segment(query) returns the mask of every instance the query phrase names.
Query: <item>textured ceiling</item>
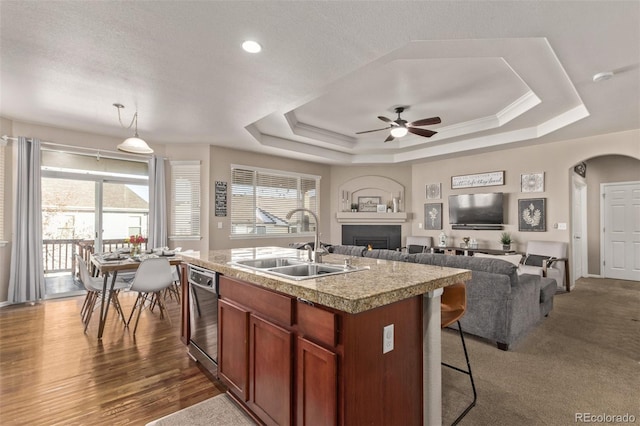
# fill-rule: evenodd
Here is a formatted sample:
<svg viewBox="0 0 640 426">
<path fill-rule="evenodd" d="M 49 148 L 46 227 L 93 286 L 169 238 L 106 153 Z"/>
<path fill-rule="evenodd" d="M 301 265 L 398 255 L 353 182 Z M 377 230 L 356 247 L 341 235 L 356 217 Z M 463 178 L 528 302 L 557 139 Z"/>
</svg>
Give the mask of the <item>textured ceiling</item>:
<svg viewBox="0 0 640 426">
<path fill-rule="evenodd" d="M 205 143 L 336 164 L 396 163 L 418 159 L 458 155 L 516 144 L 539 143 L 640 128 L 640 2 L 632 1 L 390 2 L 221 2 L 27 2 L 1 1 L 0 6 L 0 115 L 11 119 L 119 137 L 129 136 L 119 125 L 113 102 L 125 104 L 124 121 L 139 109 L 139 133 L 153 148 L 154 143 Z M 387 127 L 377 116 L 396 117 L 393 111 L 396 106 L 409 106 L 401 117 L 410 121 L 439 115 L 443 123 L 425 127 L 439 132 L 431 139 L 412 135 L 386 143 L 387 131 L 355 135 L 359 131 Z M 265 48 L 254 56 L 239 49 L 242 41 L 253 37 Z M 591 80 L 594 73 L 614 70 L 614 79 L 596 84 Z"/>
</svg>

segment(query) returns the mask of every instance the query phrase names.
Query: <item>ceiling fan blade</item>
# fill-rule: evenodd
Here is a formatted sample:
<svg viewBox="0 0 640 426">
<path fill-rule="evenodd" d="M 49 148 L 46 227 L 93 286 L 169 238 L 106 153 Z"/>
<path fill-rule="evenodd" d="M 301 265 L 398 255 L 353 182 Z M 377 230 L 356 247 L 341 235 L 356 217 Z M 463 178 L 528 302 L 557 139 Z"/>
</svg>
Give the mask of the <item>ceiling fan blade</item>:
<svg viewBox="0 0 640 426">
<path fill-rule="evenodd" d="M 421 136 L 426 137 L 430 137 L 436 134 L 438 132 L 432 130 L 415 128 L 411 127 L 407 127 L 408 132 Z"/>
<path fill-rule="evenodd" d="M 382 116 L 378 116 L 378 120 L 379 119 L 385 122 L 390 124 L 391 125 L 396 125 L 394 121 L 386 117 Z"/>
<path fill-rule="evenodd" d="M 432 118 L 428 118 L 420 120 L 415 121 L 408 124 L 408 126 L 421 126 L 437 124 L 441 123 L 441 121 L 440 117 L 430 117 Z"/>
<path fill-rule="evenodd" d="M 364 131 L 354 133 L 357 134 L 362 134 L 366 133 L 375 132 L 383 130 L 387 130 L 387 129 L 391 128 L 391 126 L 389 127 L 379 129 Z"/>
<path fill-rule="evenodd" d="M 385 142 L 393 141 L 395 139 L 393 135 L 389 135 L 385 140 L 384 142 L 387 143 Z"/>
</svg>

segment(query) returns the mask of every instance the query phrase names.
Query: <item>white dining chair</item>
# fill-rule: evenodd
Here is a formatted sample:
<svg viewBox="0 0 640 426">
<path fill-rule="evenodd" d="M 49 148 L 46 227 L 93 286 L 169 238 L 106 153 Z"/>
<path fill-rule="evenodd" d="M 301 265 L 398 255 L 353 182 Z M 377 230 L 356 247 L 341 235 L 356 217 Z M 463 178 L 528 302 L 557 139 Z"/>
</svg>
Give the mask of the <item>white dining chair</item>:
<svg viewBox="0 0 640 426">
<path fill-rule="evenodd" d="M 85 326 L 84 331 L 86 332 L 97 301 L 102 297 L 103 283 L 103 278 L 97 277 L 93 277 L 89 271 L 87 264 L 81 256 L 76 254 L 76 258 L 80 272 L 80 280 L 87 292 L 81 311 L 81 318 Z M 116 310 L 117 314 L 126 326 L 126 320 L 119 301 L 118 296 L 120 291 L 128 288 L 129 284 L 120 280 L 116 280 L 110 299 Z M 109 297 L 106 293 L 105 297 Z"/>
<path fill-rule="evenodd" d="M 170 324 L 171 322 L 169 316 L 166 312 L 162 295 L 163 290 L 171 286 L 173 282 L 172 268 L 169 262 L 166 258 L 149 258 L 142 261 L 136 273 L 130 289 L 139 293 L 126 325 L 128 327 L 137 309 L 138 310 L 134 327 L 133 334 L 135 335 L 141 314 L 145 307 L 151 309 L 157 304 L 160 309 L 160 318 L 162 319 L 166 315 Z"/>
</svg>

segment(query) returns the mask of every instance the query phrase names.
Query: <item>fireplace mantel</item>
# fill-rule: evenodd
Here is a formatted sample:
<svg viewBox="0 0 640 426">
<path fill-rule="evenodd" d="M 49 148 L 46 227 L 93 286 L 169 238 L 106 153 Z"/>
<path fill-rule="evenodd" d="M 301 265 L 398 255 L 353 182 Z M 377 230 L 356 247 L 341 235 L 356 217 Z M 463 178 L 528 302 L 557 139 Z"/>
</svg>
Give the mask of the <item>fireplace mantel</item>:
<svg viewBox="0 0 640 426">
<path fill-rule="evenodd" d="M 409 214 L 406 212 L 389 213 L 365 212 L 337 212 L 336 216 L 338 223 L 363 224 L 369 224 L 376 223 L 380 224 L 397 223 L 405 223 L 409 218 Z"/>
</svg>

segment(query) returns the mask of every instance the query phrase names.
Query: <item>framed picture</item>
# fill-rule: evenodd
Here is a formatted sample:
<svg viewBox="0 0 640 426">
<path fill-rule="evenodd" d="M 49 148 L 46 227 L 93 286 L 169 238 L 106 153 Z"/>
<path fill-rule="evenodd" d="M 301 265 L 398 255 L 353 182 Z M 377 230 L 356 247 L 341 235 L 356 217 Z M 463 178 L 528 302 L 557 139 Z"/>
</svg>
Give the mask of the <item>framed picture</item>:
<svg viewBox="0 0 640 426">
<path fill-rule="evenodd" d="M 518 213 L 519 217 L 518 221 L 519 225 L 519 231 L 524 232 L 530 231 L 533 232 L 546 232 L 546 198 L 537 198 L 533 199 L 518 199 Z"/>
<path fill-rule="evenodd" d="M 358 212 L 377 212 L 377 205 L 381 203 L 381 196 L 359 196 L 358 199 Z"/>
<path fill-rule="evenodd" d="M 441 197 L 441 183 L 435 183 L 431 184 L 427 184 L 426 187 L 426 198 L 429 199 L 440 199 Z"/>
<path fill-rule="evenodd" d="M 222 217 L 227 216 L 227 182 L 223 181 L 215 181 L 215 217 Z"/>
<path fill-rule="evenodd" d="M 385 213 L 387 210 L 387 206 L 384 204 L 378 204 L 377 207 L 377 212 L 380 213 Z"/>
<path fill-rule="evenodd" d="M 451 176 L 451 188 L 454 189 L 478 187 L 493 186 L 504 185 L 504 171 L 495 171 L 493 172 L 489 172 L 476 174 L 455 176 Z"/>
<path fill-rule="evenodd" d="M 442 230 L 442 203 L 426 203 L 424 206 L 424 210 L 425 214 L 424 220 L 425 226 L 423 227 L 427 230 Z"/>
<path fill-rule="evenodd" d="M 521 174 L 521 192 L 544 192 L 544 172 L 539 173 L 535 173 Z"/>
</svg>

